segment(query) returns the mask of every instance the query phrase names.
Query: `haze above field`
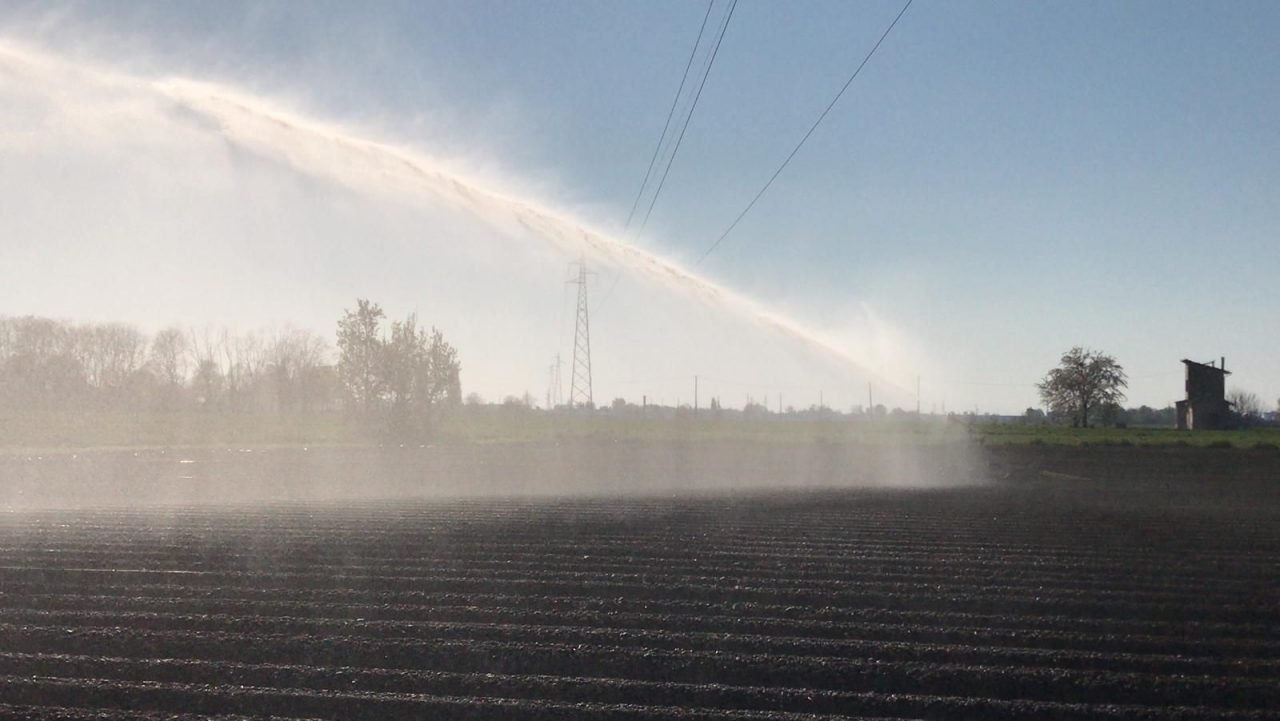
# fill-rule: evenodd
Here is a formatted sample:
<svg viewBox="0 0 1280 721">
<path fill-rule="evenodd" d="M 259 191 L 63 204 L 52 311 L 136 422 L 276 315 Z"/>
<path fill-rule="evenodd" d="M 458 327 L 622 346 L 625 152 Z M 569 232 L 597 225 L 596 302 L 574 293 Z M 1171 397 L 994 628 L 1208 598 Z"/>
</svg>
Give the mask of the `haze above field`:
<svg viewBox="0 0 1280 721">
<path fill-rule="evenodd" d="M 1280 341 L 1260 321 L 1280 314 L 1274 232 L 1280 221 L 1271 68 L 1280 67 L 1280 11 L 1273 4 L 916 4 L 810 142 L 733 235 L 695 271 L 745 299 L 704 303 L 709 288 L 658 276 L 695 261 L 763 183 L 902 6 L 878 3 L 740 4 L 639 252 L 594 253 L 593 329 L 597 398 L 689 402 L 693 375 L 729 406 L 781 392 L 794 405 L 865 403 L 867 380 L 878 385 L 876 402 L 914 407 L 913 377 L 922 376 L 923 406 L 1017 412 L 1038 402 L 1033 385 L 1069 346 L 1082 343 L 1114 354 L 1131 374 L 1129 405 L 1165 406 L 1182 392 L 1178 359 L 1226 356 L 1238 382 L 1272 400 L 1280 390 Z M 356 296 L 375 298 L 397 317 L 415 310 L 458 345 L 466 392 L 543 395 L 552 355 L 570 353 L 572 300 L 563 284 L 576 240 L 545 241 L 519 213 L 493 213 L 496 196 L 608 236 L 623 226 L 705 8 L 690 3 L 542 4 L 417 3 L 413 4 L 61 4 L 12 2 L 0 11 L 0 254 L 0 312 L 161 325 L 294 323 L 327 333 Z M 405 159 L 441 172 L 433 181 L 387 169 Z M 451 195 L 423 187 L 456 175 L 469 184 Z"/>
</svg>

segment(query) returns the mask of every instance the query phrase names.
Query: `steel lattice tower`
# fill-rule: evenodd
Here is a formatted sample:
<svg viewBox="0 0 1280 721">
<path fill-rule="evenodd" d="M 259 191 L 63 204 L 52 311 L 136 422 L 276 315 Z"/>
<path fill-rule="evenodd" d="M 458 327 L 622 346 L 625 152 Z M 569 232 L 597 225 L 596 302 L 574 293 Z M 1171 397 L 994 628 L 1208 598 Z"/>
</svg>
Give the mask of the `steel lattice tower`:
<svg viewBox="0 0 1280 721">
<path fill-rule="evenodd" d="M 568 282 L 578 285 L 577 305 L 571 387 L 569 401 L 571 407 L 593 408 L 592 382 L 587 284 L 587 271 L 585 259 L 579 261 L 577 279 Z"/>
</svg>

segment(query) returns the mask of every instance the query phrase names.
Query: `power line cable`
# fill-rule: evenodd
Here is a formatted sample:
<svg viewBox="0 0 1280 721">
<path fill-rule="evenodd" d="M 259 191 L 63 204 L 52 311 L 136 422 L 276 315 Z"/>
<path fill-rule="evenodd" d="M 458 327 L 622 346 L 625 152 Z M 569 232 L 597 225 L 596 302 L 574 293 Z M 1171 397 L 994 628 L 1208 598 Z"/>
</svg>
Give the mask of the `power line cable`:
<svg viewBox="0 0 1280 721">
<path fill-rule="evenodd" d="M 660 194 L 680 146 L 690 121 L 704 88 L 737 4 L 738 0 L 733 0 L 722 24 L 715 44 L 688 113 L 685 117 L 681 130 L 674 147 L 651 199 L 643 220 L 636 234 L 636 238 L 642 233 L 645 227 Z"/>
<path fill-rule="evenodd" d="M 681 113 L 683 119 L 680 132 L 673 145 L 667 131 L 680 103 L 691 66 L 703 44 L 702 40 L 708 20 L 716 0 L 710 0 L 706 13 L 683 77 L 668 117 L 668 123 L 660 137 L 648 170 L 625 226 L 629 228 L 639 204 L 643 197 L 656 161 L 665 156 L 663 172 L 651 197 L 642 222 L 632 238 L 638 239 L 646 226 L 673 163 L 714 62 L 737 3 L 733 0 L 717 32 L 717 39 L 702 68 L 698 88 L 687 110 Z M 621 276 L 620 271 L 615 276 L 602 300 L 611 298 Z M 669 155 L 664 151 L 667 147 L 671 148 Z"/>
<path fill-rule="evenodd" d="M 702 45 L 702 40 L 715 0 L 710 0 L 699 30 L 698 36 L 692 49 L 679 85 L 661 134 L 624 227 L 629 228 L 649 180 L 667 135 L 684 89 L 687 79 L 698 49 Z"/>
<path fill-rule="evenodd" d="M 699 264 L 722 243 L 769 188 L 796 155 L 800 149 L 822 122 L 872 57 L 911 5 L 914 0 L 907 0 L 904 6 L 880 37 L 836 95 L 782 163 L 763 186 L 723 233 L 717 239 L 699 258 L 695 265 Z"/>
</svg>

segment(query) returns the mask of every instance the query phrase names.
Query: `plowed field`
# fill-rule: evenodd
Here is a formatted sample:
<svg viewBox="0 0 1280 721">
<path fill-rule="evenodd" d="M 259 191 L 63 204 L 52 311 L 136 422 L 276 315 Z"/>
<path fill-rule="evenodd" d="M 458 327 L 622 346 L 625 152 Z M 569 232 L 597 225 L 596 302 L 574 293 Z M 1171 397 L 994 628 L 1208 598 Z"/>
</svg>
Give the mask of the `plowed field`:
<svg viewBox="0 0 1280 721">
<path fill-rule="evenodd" d="M 1125 485 L 1054 479 L 954 489 L 815 491 L 687 498 L 350 502 L 259 506 L 13 512 L 0 516 L 0 716 L 25 719 L 294 718 L 349 719 L 814 719 L 818 718 L 1147 719 L 1275 719 L 1280 699 L 1280 518 L 1273 479 L 1232 479 L 1229 490 L 1193 474 L 1172 480 L 1130 478 Z"/>
</svg>

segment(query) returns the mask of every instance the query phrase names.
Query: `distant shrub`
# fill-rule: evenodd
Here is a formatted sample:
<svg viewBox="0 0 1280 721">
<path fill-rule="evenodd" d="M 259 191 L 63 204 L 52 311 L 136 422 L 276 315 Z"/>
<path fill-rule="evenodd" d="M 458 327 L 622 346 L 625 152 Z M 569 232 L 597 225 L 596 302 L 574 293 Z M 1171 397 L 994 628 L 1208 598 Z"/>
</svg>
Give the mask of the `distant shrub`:
<svg viewBox="0 0 1280 721">
<path fill-rule="evenodd" d="M 1132 441 L 1127 438 L 1122 438 L 1114 441 L 1114 445 L 1124 447 L 1131 447 L 1135 445 Z"/>
<path fill-rule="evenodd" d="M 1230 449 L 1234 447 L 1231 441 L 1226 439 L 1218 439 L 1206 444 L 1206 448 L 1221 449 Z"/>
</svg>

